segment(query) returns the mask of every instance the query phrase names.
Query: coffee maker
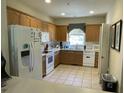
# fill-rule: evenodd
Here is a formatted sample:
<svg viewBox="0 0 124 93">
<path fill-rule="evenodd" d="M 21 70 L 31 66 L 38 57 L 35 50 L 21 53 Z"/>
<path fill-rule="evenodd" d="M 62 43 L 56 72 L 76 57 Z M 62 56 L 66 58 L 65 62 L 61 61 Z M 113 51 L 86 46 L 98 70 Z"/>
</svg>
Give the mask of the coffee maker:
<svg viewBox="0 0 124 93">
<path fill-rule="evenodd" d="M 63 46 L 63 43 L 61 41 L 60 43 L 60 47 L 62 50 Z"/>
</svg>

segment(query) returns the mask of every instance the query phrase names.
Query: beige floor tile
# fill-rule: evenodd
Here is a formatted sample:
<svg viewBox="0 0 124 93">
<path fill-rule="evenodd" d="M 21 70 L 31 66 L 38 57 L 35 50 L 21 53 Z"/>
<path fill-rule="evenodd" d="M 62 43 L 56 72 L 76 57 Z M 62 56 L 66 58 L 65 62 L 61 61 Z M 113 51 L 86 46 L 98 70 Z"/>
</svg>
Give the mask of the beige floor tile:
<svg viewBox="0 0 124 93">
<path fill-rule="evenodd" d="M 45 77 L 42 79 L 50 82 L 51 82 L 63 84 L 67 85 L 71 85 L 77 87 L 91 88 L 101 90 L 101 87 L 99 83 L 98 69 L 96 68 L 85 67 L 79 66 L 63 65 L 59 65 L 59 66 L 55 68 L 55 70 L 51 73 L 49 74 Z"/>
<path fill-rule="evenodd" d="M 62 73 L 65 74 L 65 73 L 69 74 L 71 72 L 68 70 L 66 70 Z"/>
<path fill-rule="evenodd" d="M 49 78 L 57 79 L 59 77 L 54 75 Z"/>
<path fill-rule="evenodd" d="M 91 86 L 92 81 L 89 79 L 83 79 L 83 84 L 90 84 Z"/>
<path fill-rule="evenodd" d="M 90 80 L 83 80 L 83 82 L 82 87 L 87 88 L 92 88 L 92 85 Z"/>
<path fill-rule="evenodd" d="M 63 79 L 59 79 L 55 81 L 57 82 L 55 83 L 58 83 L 63 84 L 65 80 Z"/>
<path fill-rule="evenodd" d="M 53 82 L 57 81 L 55 80 L 57 79 L 51 78 L 49 79 L 48 80 L 48 81 Z"/>
<path fill-rule="evenodd" d="M 76 75 L 76 72 L 70 72 L 69 75 Z"/>
<path fill-rule="evenodd" d="M 68 76 L 70 74 L 68 73 L 62 73 L 64 74 L 60 74 L 60 76 Z"/>
<path fill-rule="evenodd" d="M 81 72 L 81 73 L 85 71 L 81 70 L 77 70 L 77 72 Z"/>
<path fill-rule="evenodd" d="M 102 88 L 100 84 L 92 84 L 92 88 L 95 89 L 101 90 Z"/>
<path fill-rule="evenodd" d="M 93 77 L 92 75 L 92 80 L 100 81 L 99 80 L 99 78 L 97 77 Z"/>
<path fill-rule="evenodd" d="M 93 80 L 91 79 L 93 78 L 89 77 L 84 76 L 83 79 L 86 80 Z"/>
<path fill-rule="evenodd" d="M 50 78 L 49 77 L 45 77 L 45 78 L 42 79 L 44 80 L 49 80 Z"/>
<path fill-rule="evenodd" d="M 62 76 L 64 77 L 57 78 L 59 79 L 63 79 L 64 80 L 68 78 L 66 77 Z"/>
<path fill-rule="evenodd" d="M 99 80 L 95 79 L 92 79 L 92 83 L 97 84 L 99 84 L 100 80 L 98 79 Z"/>
<path fill-rule="evenodd" d="M 72 86 L 73 84 L 73 86 L 77 86 L 81 87 L 82 86 L 82 82 L 73 82 Z"/>
<path fill-rule="evenodd" d="M 84 84 L 83 83 L 82 88 L 92 88 L 90 84 Z"/>
<path fill-rule="evenodd" d="M 74 77 L 67 77 L 66 80 L 71 81 L 75 80 L 74 79 Z"/>
<path fill-rule="evenodd" d="M 66 77 L 70 75 L 67 74 L 61 74 L 60 77 Z"/>
<path fill-rule="evenodd" d="M 70 74 L 68 76 L 69 78 L 73 78 L 77 75 Z"/>
<path fill-rule="evenodd" d="M 75 74 L 79 75 L 83 75 L 83 72 L 78 72 Z"/>
<path fill-rule="evenodd" d="M 92 75 L 91 73 L 85 73 L 82 75 L 89 77 L 93 76 Z"/>
<path fill-rule="evenodd" d="M 78 76 L 78 74 L 74 77 L 77 78 L 84 78 L 82 77 L 84 76 L 79 74 Z"/>
<path fill-rule="evenodd" d="M 83 78 L 74 78 L 74 82 L 82 82 L 83 80 Z"/>
<path fill-rule="evenodd" d="M 66 85 L 72 85 L 73 81 L 66 80 L 64 83 Z"/>
</svg>

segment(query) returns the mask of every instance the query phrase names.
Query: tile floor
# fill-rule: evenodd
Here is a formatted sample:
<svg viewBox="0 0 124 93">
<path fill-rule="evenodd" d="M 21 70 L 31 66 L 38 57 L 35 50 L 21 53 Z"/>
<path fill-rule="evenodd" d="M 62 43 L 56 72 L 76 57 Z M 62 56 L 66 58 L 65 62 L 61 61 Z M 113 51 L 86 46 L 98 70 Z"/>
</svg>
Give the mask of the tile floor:
<svg viewBox="0 0 124 93">
<path fill-rule="evenodd" d="M 59 83 L 72 86 L 86 88 L 98 89 L 101 90 L 101 85 L 99 83 L 98 69 L 96 68 L 84 67 L 80 66 L 66 65 L 61 65 L 63 64 L 60 65 L 54 69 L 54 71 L 49 74 L 45 77 L 44 76 L 43 80 L 51 81 L 49 82 Z"/>
</svg>

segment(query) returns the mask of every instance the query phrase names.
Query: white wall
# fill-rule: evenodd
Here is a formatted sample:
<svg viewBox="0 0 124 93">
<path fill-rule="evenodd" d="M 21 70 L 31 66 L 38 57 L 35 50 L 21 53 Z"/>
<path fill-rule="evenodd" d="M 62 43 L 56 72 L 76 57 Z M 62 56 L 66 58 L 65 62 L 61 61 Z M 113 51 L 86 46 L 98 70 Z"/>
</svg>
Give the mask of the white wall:
<svg viewBox="0 0 124 93">
<path fill-rule="evenodd" d="M 122 42 L 122 38 L 121 41 L 121 48 L 120 52 L 117 51 L 111 48 L 110 49 L 110 61 L 109 66 L 110 64 L 109 70 L 110 68 L 110 73 L 115 76 L 116 76 L 119 82 L 119 90 L 118 91 L 120 92 L 121 85 L 122 73 L 122 58 L 123 60 L 122 53 L 122 47 L 123 49 L 122 44 L 123 46 Z M 106 22 L 110 24 L 112 24 L 123 18 L 123 13 L 122 8 L 123 4 L 122 6 L 123 2 L 123 0 L 115 0 L 115 3 L 110 12 L 108 13 Z"/>
<path fill-rule="evenodd" d="M 53 19 L 52 18 L 48 16 L 43 13 L 42 13 L 39 11 L 38 11 L 35 9 L 29 6 L 22 2 L 20 1 L 22 0 L 7 0 L 7 6 L 11 7 L 12 8 L 16 9 L 23 12 L 33 16 L 42 20 L 45 21 L 53 23 Z M 35 4 L 35 1 L 34 2 Z"/>
<path fill-rule="evenodd" d="M 6 68 L 6 69 L 9 74 L 10 69 L 9 71 L 9 55 L 8 42 L 8 37 L 7 24 L 6 10 L 6 0 L 1 0 L 1 23 L 2 21 L 1 26 L 1 50 L 3 54 L 3 55 L 5 58 L 7 63 Z"/>
<path fill-rule="evenodd" d="M 58 25 L 67 25 L 71 23 L 83 23 L 92 24 L 96 24 L 105 23 L 105 16 L 95 16 L 91 17 L 87 17 L 73 18 L 58 18 L 54 19 L 54 23 Z"/>
</svg>

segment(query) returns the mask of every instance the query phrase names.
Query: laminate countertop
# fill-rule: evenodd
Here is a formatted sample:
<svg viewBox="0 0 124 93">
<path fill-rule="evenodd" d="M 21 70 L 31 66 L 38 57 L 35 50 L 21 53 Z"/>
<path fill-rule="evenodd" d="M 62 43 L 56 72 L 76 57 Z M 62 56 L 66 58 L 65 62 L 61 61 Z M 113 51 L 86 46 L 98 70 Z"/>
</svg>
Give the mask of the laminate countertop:
<svg viewBox="0 0 124 93">
<path fill-rule="evenodd" d="M 88 89 L 86 88 L 81 88 L 70 86 L 60 84 L 56 84 L 41 80 L 25 79 L 17 77 L 12 77 L 12 79 L 8 80 L 7 84 L 6 89 L 2 89 L 2 93 L 110 93 L 112 92 L 107 92 L 99 90 Z"/>
</svg>

